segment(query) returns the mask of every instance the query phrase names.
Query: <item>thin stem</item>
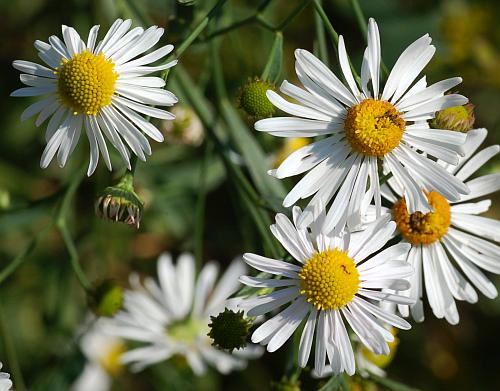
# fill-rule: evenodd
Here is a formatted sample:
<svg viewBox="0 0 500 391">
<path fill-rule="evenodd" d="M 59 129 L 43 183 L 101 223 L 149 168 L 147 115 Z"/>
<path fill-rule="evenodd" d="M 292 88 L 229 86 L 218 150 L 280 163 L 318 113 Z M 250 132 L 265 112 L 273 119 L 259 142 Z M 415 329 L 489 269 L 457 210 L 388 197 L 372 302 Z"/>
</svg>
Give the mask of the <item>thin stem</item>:
<svg viewBox="0 0 500 391">
<path fill-rule="evenodd" d="M 69 213 L 70 207 L 76 191 L 83 178 L 85 171 L 83 170 L 73 177 L 63 198 L 56 222 L 57 227 L 61 233 L 65 244 L 70 256 L 70 262 L 73 270 L 80 284 L 84 290 L 88 291 L 91 289 L 91 285 L 84 273 L 79 263 L 79 258 L 77 250 L 68 228 L 67 225 L 67 217 Z"/>
<path fill-rule="evenodd" d="M 13 377 L 13 381 L 16 391 L 26 391 L 26 388 L 17 356 L 13 338 L 11 336 L 5 317 L 3 313 L 3 306 L 0 305 L 0 330 L 5 348 L 8 362 Z"/>
<path fill-rule="evenodd" d="M 0 273 L 0 284 L 4 282 L 7 278 L 17 270 L 27 258 L 35 248 L 40 234 L 39 234 L 31 240 L 27 247 L 10 262 Z"/>
<path fill-rule="evenodd" d="M 314 6 L 319 16 L 323 22 L 334 43 L 333 47 L 338 58 L 338 47 L 339 37 L 323 8 L 320 0 L 313 0 Z M 361 85 L 361 80 L 349 57 L 349 64 L 354 77 L 359 85 Z"/>
<path fill-rule="evenodd" d="M 197 269 L 201 271 L 203 247 L 204 223 L 206 200 L 206 177 L 207 169 L 212 153 L 212 143 L 207 140 L 205 147 L 204 155 L 200 170 L 200 174 L 198 192 L 198 197 L 196 205 L 194 235 L 194 252 Z"/>
<path fill-rule="evenodd" d="M 360 5 L 358 0 L 351 0 L 351 3 L 358 23 L 359 27 L 361 30 L 366 41 L 367 41 L 368 29 L 367 24 L 367 20 Z M 381 58 L 381 67 L 382 71 L 386 77 L 388 76 L 389 72 L 387 67 Z"/>
<path fill-rule="evenodd" d="M 325 30 L 320 16 L 317 10 L 315 10 L 314 15 L 315 26 L 315 30 L 317 42 L 318 47 L 317 48 L 319 57 L 323 63 L 328 66 L 329 62 L 328 53 L 326 43 Z"/>
<path fill-rule="evenodd" d="M 219 0 L 216 4 L 208 13 L 197 25 L 187 37 L 183 41 L 178 47 L 175 53 L 176 57 L 180 57 L 184 52 L 192 43 L 207 26 L 210 21 L 216 14 L 219 10 L 225 3 L 228 0 Z"/>
<path fill-rule="evenodd" d="M 277 31 L 282 31 L 303 11 L 311 1 L 312 0 L 305 0 L 300 4 L 287 16 L 283 22 L 279 24 L 276 28 Z"/>
</svg>

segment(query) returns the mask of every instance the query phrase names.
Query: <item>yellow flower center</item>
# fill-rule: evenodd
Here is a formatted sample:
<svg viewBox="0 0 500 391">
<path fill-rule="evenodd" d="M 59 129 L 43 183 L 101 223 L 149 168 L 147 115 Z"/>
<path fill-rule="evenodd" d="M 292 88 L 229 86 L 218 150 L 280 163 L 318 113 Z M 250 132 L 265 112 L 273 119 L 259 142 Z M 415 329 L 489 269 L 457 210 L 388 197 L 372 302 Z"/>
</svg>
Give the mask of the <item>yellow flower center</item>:
<svg viewBox="0 0 500 391">
<path fill-rule="evenodd" d="M 101 366 L 109 375 L 114 376 L 118 375 L 123 368 L 123 365 L 120 360 L 122 354 L 126 352 L 126 347 L 124 343 L 120 341 L 113 344 L 110 347 L 107 351 L 106 354 L 99 358 L 99 363 Z"/>
<path fill-rule="evenodd" d="M 322 252 L 316 252 L 312 258 L 308 259 L 299 273 L 301 290 L 300 293 L 306 296 L 308 302 L 310 302 L 319 310 L 328 310 L 341 308 L 351 301 L 358 290 L 359 284 L 359 273 L 354 262 L 347 254 L 347 252 L 336 249 L 329 249 Z"/>
<path fill-rule="evenodd" d="M 103 107 L 111 103 L 111 98 L 115 90 L 115 83 L 119 75 L 114 70 L 114 65 L 112 61 L 105 58 L 104 54 L 95 55 L 88 50 L 86 50 L 70 59 L 63 59 L 60 66 L 56 69 L 55 73 L 58 78 L 58 90 L 61 101 L 72 110 L 75 115 L 82 113 L 89 115 L 95 115 Z"/>
<path fill-rule="evenodd" d="M 451 220 L 450 206 L 447 200 L 442 195 L 432 190 L 427 196 L 429 204 L 433 208 L 433 212 L 426 213 L 418 212 L 411 214 L 408 213 L 405 200 L 403 198 L 393 205 L 394 219 L 399 230 L 406 240 L 413 244 L 429 244 L 438 240 L 447 233 Z"/>
<path fill-rule="evenodd" d="M 365 99 L 360 103 L 349 108 L 344 125 L 347 139 L 354 150 L 365 155 L 381 157 L 387 154 L 399 145 L 405 128 L 405 123 L 400 114 L 392 104 L 386 101 L 370 99 Z"/>
</svg>

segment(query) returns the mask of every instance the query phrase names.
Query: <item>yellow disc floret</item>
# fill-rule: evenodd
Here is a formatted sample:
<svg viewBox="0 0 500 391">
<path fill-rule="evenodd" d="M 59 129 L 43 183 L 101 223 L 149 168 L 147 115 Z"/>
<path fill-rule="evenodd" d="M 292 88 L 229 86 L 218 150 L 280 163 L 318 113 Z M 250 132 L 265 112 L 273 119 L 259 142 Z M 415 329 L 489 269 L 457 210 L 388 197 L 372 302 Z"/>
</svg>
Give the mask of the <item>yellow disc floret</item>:
<svg viewBox="0 0 500 391">
<path fill-rule="evenodd" d="M 450 206 L 447 200 L 442 195 L 432 190 L 427 196 L 430 205 L 434 211 L 427 213 L 417 212 L 410 214 L 408 213 L 405 200 L 403 198 L 393 205 L 394 218 L 399 230 L 406 240 L 413 244 L 429 244 L 438 240 L 447 233 L 451 220 Z"/>
<path fill-rule="evenodd" d="M 115 343 L 108 347 L 107 351 L 98 359 L 100 365 L 109 375 L 114 376 L 118 375 L 123 368 L 123 364 L 121 362 L 121 357 L 126 351 L 126 347 L 124 343 L 120 341 Z"/>
<path fill-rule="evenodd" d="M 354 150 L 365 155 L 381 157 L 387 154 L 399 145 L 405 128 L 405 122 L 401 115 L 390 102 L 371 99 L 367 99 L 348 109 L 347 115 L 344 126 L 347 139 Z"/>
<path fill-rule="evenodd" d="M 300 293 L 306 296 L 308 302 L 310 302 L 319 310 L 324 310 L 337 309 L 343 307 L 351 301 L 358 290 L 359 284 L 359 273 L 354 262 L 347 254 L 347 252 L 336 249 L 329 249 L 322 252 L 316 252 L 312 258 L 308 259 L 299 273 L 301 290 Z"/>
<path fill-rule="evenodd" d="M 59 97 L 63 103 L 71 109 L 75 115 L 80 114 L 95 115 L 101 108 L 110 104 L 112 96 L 115 90 L 115 83 L 119 75 L 114 70 L 114 63 L 110 60 L 106 59 L 103 53 L 96 55 L 87 50 L 75 55 L 70 59 L 63 59 L 60 66 L 56 69 L 55 73 L 58 79 L 58 89 Z"/>
</svg>

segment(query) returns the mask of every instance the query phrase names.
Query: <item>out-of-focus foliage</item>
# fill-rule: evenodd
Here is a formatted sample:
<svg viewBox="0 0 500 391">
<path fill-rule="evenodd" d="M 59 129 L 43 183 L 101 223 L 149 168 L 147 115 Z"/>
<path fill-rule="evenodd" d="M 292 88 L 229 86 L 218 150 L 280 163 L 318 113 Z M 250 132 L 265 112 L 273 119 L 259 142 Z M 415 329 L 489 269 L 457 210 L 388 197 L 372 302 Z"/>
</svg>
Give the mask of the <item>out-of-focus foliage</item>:
<svg viewBox="0 0 500 391">
<path fill-rule="evenodd" d="M 44 144 L 43 130 L 35 127 L 33 121 L 20 122 L 19 118 L 29 99 L 9 98 L 9 93 L 20 86 L 17 73 L 10 65 L 14 59 L 37 60 L 32 42 L 59 33 L 61 24 L 72 25 L 85 32 L 95 23 L 107 28 L 116 17 L 132 18 L 136 25 L 150 22 L 166 27 L 166 40 L 178 45 L 214 4 L 214 0 L 129 0 L 4 0 L 0 2 L 0 58 L 2 73 L 0 87 L 0 269 L 24 252 L 37 235 L 36 246 L 16 272 L 1 282 L 0 310 L 3 336 L 13 341 L 28 390 L 67 390 L 86 362 L 78 348 L 75 334 L 88 313 L 86 298 L 72 272 L 67 251 L 61 237 L 53 225 L 61 195 L 88 158 L 86 141 L 81 142 L 64 170 L 53 164 L 45 171 L 38 167 Z M 140 231 L 94 217 L 94 201 L 101 190 L 117 182 L 122 172 L 109 173 L 102 164 L 90 179 L 84 178 L 76 194 L 69 221 L 83 267 L 92 280 L 111 278 L 125 288 L 131 270 L 153 275 L 156 257 L 162 252 L 196 251 L 196 238 L 201 226 L 196 214 L 201 194 L 206 193 L 202 238 L 202 260 L 216 259 L 226 266 L 233 257 L 247 251 L 271 251 L 269 243 L 263 243 L 247 207 L 231 178 L 235 176 L 210 142 L 153 144 L 153 156 L 139 165 L 135 176 L 137 192 L 145 204 Z M 253 22 L 215 38 L 211 34 L 255 13 L 257 1 L 229 0 L 215 19 L 181 57 L 179 66 L 171 70 L 167 84 L 186 106 L 198 99 L 204 109 L 202 122 L 211 122 L 210 130 L 231 147 L 226 157 L 251 179 L 266 205 L 278 210 L 284 190 L 281 183 L 263 174 L 272 167 L 283 141 L 254 132 L 252 119 L 237 109 L 237 90 L 248 80 L 268 69 L 279 84 L 284 77 L 295 83 L 293 50 L 298 47 L 316 50 L 314 7 L 308 6 L 283 30 L 283 64 L 279 69 L 267 58 L 276 51 L 276 35 Z M 500 142 L 500 31 L 497 20 L 500 10 L 498 1 L 360 0 L 365 15 L 375 17 L 380 27 L 384 63 L 390 66 L 404 47 L 429 31 L 438 49 L 427 73 L 429 82 L 452 76 L 463 76 L 460 91 L 476 105 L 476 126 L 489 128 L 489 144 Z M 500 301 L 481 297 L 478 305 L 459 303 L 460 324 L 457 328 L 429 316 L 424 324 L 416 324 L 411 332 L 401 333 L 397 356 L 387 370 L 390 377 L 424 390 L 488 390 L 498 388 L 500 340 L 496 336 L 500 327 Z M 286 369 L 286 349 L 249 364 L 249 369 L 223 377 L 214 372 L 197 379 L 183 360 L 174 359 L 133 375 L 123 372 L 115 382 L 114 390 L 262 390 L 270 388 L 271 381 L 279 382 Z M 324 6 L 337 31 L 344 35 L 355 65 L 360 63 L 364 42 L 349 0 L 324 0 Z M 263 13 L 263 19 L 275 27 L 300 4 L 300 0 L 273 0 Z M 221 93 L 213 79 L 214 51 L 219 51 L 226 93 Z M 300 384 L 304 390 L 313 389 L 319 384 L 305 370 Z M 350 389 L 374 389 L 375 385 L 355 377 Z M 13 371 L 6 359 L 6 340 L 0 343 L 0 356 L 7 370 Z M 329 63 L 338 70 L 334 49 L 327 40 Z M 488 215 L 500 217 L 498 195 Z M 484 170 L 498 170 L 499 160 L 493 160 Z M 190 80 L 195 87 L 186 89 L 186 80 Z"/>
</svg>

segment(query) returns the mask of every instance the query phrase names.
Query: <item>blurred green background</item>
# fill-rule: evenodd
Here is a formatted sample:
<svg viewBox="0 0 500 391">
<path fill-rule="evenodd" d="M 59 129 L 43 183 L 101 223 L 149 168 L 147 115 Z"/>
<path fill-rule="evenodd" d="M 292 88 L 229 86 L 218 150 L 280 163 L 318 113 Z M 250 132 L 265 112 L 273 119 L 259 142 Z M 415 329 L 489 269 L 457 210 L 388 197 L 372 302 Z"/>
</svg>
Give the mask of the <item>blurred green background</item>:
<svg viewBox="0 0 500 391">
<path fill-rule="evenodd" d="M 34 236 L 51 223 L 68 180 L 88 161 L 88 144 L 84 135 L 64 170 L 53 164 L 46 170 L 39 169 L 39 159 L 44 147 L 44 127 L 36 128 L 32 119 L 20 123 L 20 113 L 32 102 L 27 98 L 9 98 L 10 92 L 22 85 L 10 63 L 17 58 L 39 62 L 32 44 L 37 39 L 45 40 L 52 34 L 60 35 L 61 24 L 73 25 L 85 37 L 92 24 L 101 24 L 101 35 L 116 17 L 150 20 L 167 29 L 162 41 L 178 44 L 213 5 L 214 1 L 200 0 L 185 6 L 173 0 L 124 1 L 120 0 L 0 0 L 0 115 L 2 140 L 0 144 L 0 269 L 4 267 L 27 248 Z M 193 251 L 196 227 L 195 208 L 199 195 L 200 173 L 205 147 L 152 142 L 153 154 L 146 164 L 140 162 L 136 177 L 138 191 L 147 204 L 140 230 L 100 220 L 94 216 L 94 201 L 99 191 L 116 181 L 123 169 L 115 155 L 115 173 L 109 173 L 101 162 L 94 176 L 85 179 L 76 194 L 69 223 L 85 270 L 91 279 L 111 277 L 126 287 L 129 271 L 134 270 L 155 275 L 155 258 L 163 251 Z M 69 266 L 69 257 L 58 231 L 51 228 L 40 239 L 36 246 L 16 272 L 2 282 L 0 296 L 1 328 L 0 361 L 4 362 L 4 370 L 11 371 L 6 354 L 9 342 L 13 344 L 29 390 L 66 390 L 82 368 L 84 360 L 74 339 L 75 331 L 87 314 L 86 299 Z M 464 82 L 458 88 L 476 107 L 476 126 L 489 128 L 488 145 L 500 141 L 500 30 L 497 20 L 500 10 L 499 1 L 365 0 L 360 2 L 365 15 L 375 17 L 380 27 L 383 59 L 389 68 L 407 45 L 428 31 L 433 38 L 438 51 L 426 71 L 429 83 L 453 76 L 463 76 Z M 428 314 L 426 322 L 398 335 L 401 341 L 395 360 L 387 370 L 390 377 L 422 390 L 494 390 L 500 386 L 500 343 L 500 301 L 481 297 L 477 306 L 459 302 L 460 324 L 454 327 Z M 207 193 L 203 238 L 203 260 L 216 259 L 226 265 L 235 256 L 247 251 L 261 252 L 262 240 L 216 154 L 210 154 L 204 177 Z M 116 381 L 115 390 L 266 390 L 283 375 L 287 350 L 283 350 L 250 363 L 247 370 L 223 378 L 212 372 L 202 379 L 194 379 L 188 369 L 177 363 L 160 364 L 135 376 L 124 374 Z M 273 42 L 273 34 L 254 23 L 249 23 L 217 39 L 229 98 L 235 108 L 238 89 L 247 79 L 261 74 Z M 214 107 L 217 100 L 211 75 L 210 33 L 254 14 L 258 1 L 230 0 L 211 24 L 183 55 L 181 62 L 199 90 Z M 284 68 L 280 78 L 296 81 L 293 69 L 293 49 L 298 48 L 316 49 L 314 8 L 309 5 L 284 30 Z M 343 35 L 354 64 L 359 65 L 365 43 L 349 0 L 323 0 L 324 7 L 336 30 Z M 276 26 L 302 2 L 295 0 L 273 0 L 262 16 Z M 269 158 L 269 166 L 282 140 L 255 134 Z M 178 70 L 173 68 L 166 86 L 183 98 L 176 81 Z M 497 158 L 484 168 L 482 174 L 499 170 L 500 162 Z M 307 380 L 310 375 L 304 372 L 303 389 L 315 389 L 317 382 Z M 488 216 L 500 217 L 497 194 Z M 338 70 L 332 47 L 327 37 L 331 67 Z M 240 120 L 252 130 L 252 121 L 239 111 Z M 500 278 L 491 276 L 499 288 Z"/>
</svg>

